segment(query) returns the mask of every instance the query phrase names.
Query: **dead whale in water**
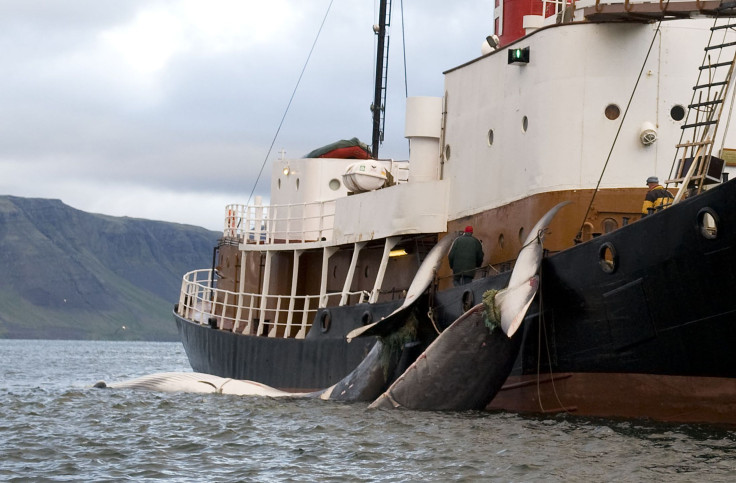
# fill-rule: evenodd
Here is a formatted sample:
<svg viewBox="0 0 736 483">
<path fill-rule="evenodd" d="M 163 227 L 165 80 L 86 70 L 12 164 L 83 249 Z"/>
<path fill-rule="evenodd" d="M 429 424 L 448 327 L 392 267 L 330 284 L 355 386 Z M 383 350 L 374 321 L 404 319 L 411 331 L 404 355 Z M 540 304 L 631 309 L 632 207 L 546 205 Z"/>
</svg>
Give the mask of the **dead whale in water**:
<svg viewBox="0 0 736 483">
<path fill-rule="evenodd" d="M 369 408 L 394 408 L 403 407 L 421 410 L 458 410 L 481 409 L 486 406 L 504 383 L 514 361 L 520 338 L 510 339 L 497 328 L 490 330 L 484 322 L 484 304 L 478 304 L 452 323 L 386 391 L 371 404 Z"/>
<path fill-rule="evenodd" d="M 128 389 L 138 389 L 161 392 L 217 393 L 244 396 L 291 397 L 296 395 L 286 392 L 252 381 L 246 381 L 220 377 L 202 373 L 169 372 L 154 374 L 119 383 L 107 384 L 101 380 L 93 386 L 99 388 Z"/>
<path fill-rule="evenodd" d="M 542 243 L 547 228 L 558 210 L 570 202 L 563 202 L 550 209 L 537 223 L 528 236 L 516 262 L 507 289 L 486 292 L 483 303 L 475 306 L 460 317 L 439 335 L 419 358 L 376 400 L 368 407 L 375 408 L 395 408 L 402 407 L 421 410 L 457 410 L 482 409 L 488 405 L 500 389 L 510 373 L 520 347 L 520 335 L 514 337 L 528 310 L 538 290 L 539 282 L 537 275 L 543 254 Z"/>
</svg>

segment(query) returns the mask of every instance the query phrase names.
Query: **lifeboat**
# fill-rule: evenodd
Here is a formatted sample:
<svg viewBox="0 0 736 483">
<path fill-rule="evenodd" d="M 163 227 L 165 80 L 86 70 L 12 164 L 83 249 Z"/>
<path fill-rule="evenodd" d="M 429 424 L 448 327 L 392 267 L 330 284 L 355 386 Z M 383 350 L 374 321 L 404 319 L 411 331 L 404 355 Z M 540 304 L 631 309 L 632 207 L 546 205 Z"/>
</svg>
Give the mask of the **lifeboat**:
<svg viewBox="0 0 736 483">
<path fill-rule="evenodd" d="M 359 161 L 348 166 L 345 172 L 342 176 L 345 187 L 351 192 L 358 193 L 376 190 L 384 186 L 387 179 L 386 169 L 378 163 L 374 161 Z"/>
</svg>

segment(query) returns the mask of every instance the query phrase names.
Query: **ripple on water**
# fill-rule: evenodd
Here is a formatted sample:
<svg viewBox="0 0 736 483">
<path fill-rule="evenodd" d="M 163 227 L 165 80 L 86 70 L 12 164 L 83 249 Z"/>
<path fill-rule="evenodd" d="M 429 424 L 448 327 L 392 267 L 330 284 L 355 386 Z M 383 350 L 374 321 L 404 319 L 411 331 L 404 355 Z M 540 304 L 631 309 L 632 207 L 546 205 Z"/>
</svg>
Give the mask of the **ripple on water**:
<svg viewBox="0 0 736 483">
<path fill-rule="evenodd" d="M 34 481 L 126 481 L 146 479 L 168 481 L 475 481 L 480 480 L 521 481 L 615 480 L 734 481 L 736 440 L 734 431 L 699 425 L 670 425 L 639 421 L 620 421 L 566 416 L 524 416 L 507 413 L 467 412 L 463 413 L 369 410 L 366 404 L 349 404 L 299 399 L 273 399 L 207 394 L 171 394 L 90 388 L 97 380 L 118 381 L 152 373 L 189 370 L 180 344 L 96 343 L 53 341 L 0 341 L 0 456 L 0 479 Z M 92 374 L 89 367 L 101 368 Z"/>
</svg>

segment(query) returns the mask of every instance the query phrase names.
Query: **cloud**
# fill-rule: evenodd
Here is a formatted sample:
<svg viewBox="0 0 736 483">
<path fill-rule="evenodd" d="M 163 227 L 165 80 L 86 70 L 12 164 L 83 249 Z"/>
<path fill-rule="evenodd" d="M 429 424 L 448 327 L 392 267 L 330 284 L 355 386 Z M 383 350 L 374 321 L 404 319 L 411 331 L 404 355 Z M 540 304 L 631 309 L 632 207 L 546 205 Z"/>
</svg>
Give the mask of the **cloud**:
<svg viewBox="0 0 736 483">
<path fill-rule="evenodd" d="M 370 1 L 348 0 L 333 3 L 271 154 L 266 156 L 330 2 L 230 0 L 128 0 L 124 2 L 4 0 L 0 10 L 0 194 L 56 198 L 85 211 L 185 222 L 219 230 L 225 203 L 245 203 L 263 161 L 271 162 L 283 147 L 289 156 L 300 157 L 314 148 L 342 138 L 358 137 L 370 143 L 375 37 L 371 29 L 376 16 Z M 442 95 L 442 71 L 475 57 L 492 22 L 491 5 L 485 0 L 460 2 L 429 1 L 404 2 L 408 95 Z M 404 68 L 400 2 L 393 2 L 386 137 L 380 154 L 400 159 L 407 158 L 407 144 L 403 137 Z M 267 165 L 256 193 L 268 196 L 270 169 Z"/>
</svg>

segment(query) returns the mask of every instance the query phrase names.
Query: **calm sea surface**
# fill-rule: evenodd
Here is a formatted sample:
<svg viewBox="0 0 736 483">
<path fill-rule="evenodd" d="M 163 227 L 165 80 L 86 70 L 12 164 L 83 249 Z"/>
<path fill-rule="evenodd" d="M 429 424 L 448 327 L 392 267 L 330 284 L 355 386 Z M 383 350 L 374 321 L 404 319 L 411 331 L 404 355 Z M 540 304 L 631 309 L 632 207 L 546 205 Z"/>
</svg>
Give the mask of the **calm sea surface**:
<svg viewBox="0 0 736 483">
<path fill-rule="evenodd" d="M 7 481 L 383 481 L 597 481 L 605 480 L 736 481 L 736 431 L 699 425 L 670 425 L 641 421 L 616 421 L 565 416 L 534 417 L 480 412 L 448 413 L 366 410 L 366 405 L 306 400 L 277 400 L 223 395 L 179 394 L 91 388 L 96 381 L 117 382 L 156 372 L 191 371 L 182 348 L 177 343 L 154 343 L 0 340 L 0 480 Z"/>
</svg>

